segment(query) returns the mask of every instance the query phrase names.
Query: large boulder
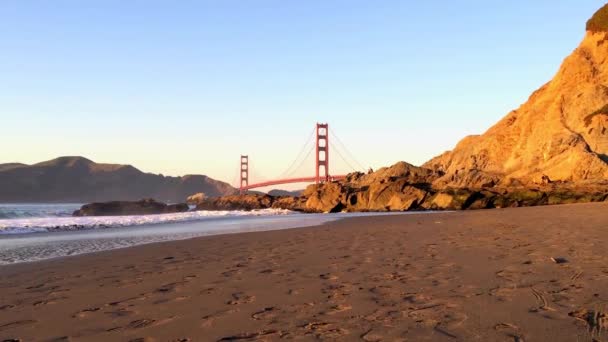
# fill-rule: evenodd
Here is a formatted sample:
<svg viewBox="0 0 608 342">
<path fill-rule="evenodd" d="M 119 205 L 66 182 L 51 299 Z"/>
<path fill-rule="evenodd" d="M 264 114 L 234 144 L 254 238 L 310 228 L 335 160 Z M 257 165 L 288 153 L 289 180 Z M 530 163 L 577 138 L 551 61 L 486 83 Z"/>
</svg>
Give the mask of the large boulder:
<svg viewBox="0 0 608 342">
<path fill-rule="evenodd" d="M 428 193 L 427 191 L 410 184 L 406 179 L 403 178 L 392 181 L 388 180 L 382 180 L 354 190 L 349 194 L 345 205 L 347 211 L 401 211 L 415 209 L 423 202 Z"/>
<path fill-rule="evenodd" d="M 345 202 L 348 191 L 347 188 L 338 182 L 326 182 L 328 183 L 314 184 L 309 186 L 303 191 L 303 196 L 307 198 L 305 205 L 306 211 L 317 212 L 341 212 L 345 207 Z"/>
<path fill-rule="evenodd" d="M 400 162 L 391 167 L 382 169 L 368 174 L 356 173 L 348 175 L 345 179 L 339 182 L 330 182 L 311 185 L 304 190 L 303 195 L 306 199 L 305 210 L 310 212 L 371 211 L 400 211 L 418 209 L 430 192 L 429 182 L 433 180 L 435 175 L 432 171 L 412 166 L 404 162 Z"/>
<path fill-rule="evenodd" d="M 168 205 L 164 203 L 158 202 L 152 199 L 145 199 L 143 200 L 131 202 L 127 201 L 117 201 L 92 203 L 84 205 L 73 213 L 73 216 L 110 216 L 133 215 L 142 215 L 159 214 L 185 212 L 190 209 L 186 203 Z"/>
<path fill-rule="evenodd" d="M 279 209 L 284 209 L 293 211 L 308 212 L 317 212 L 313 210 L 308 210 L 306 207 L 306 198 L 302 197 L 284 196 L 275 197 L 272 204 L 272 208 Z"/>
</svg>

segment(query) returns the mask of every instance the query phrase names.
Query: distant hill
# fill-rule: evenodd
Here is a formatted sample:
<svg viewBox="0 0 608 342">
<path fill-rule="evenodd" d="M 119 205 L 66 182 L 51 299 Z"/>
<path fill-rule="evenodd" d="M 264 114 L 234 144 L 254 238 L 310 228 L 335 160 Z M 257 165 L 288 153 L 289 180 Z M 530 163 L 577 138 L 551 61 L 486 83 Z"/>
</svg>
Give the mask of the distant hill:
<svg viewBox="0 0 608 342">
<path fill-rule="evenodd" d="M 202 192 L 211 197 L 227 195 L 236 193 L 236 189 L 226 183 L 218 181 L 203 175 L 188 175 L 181 177 L 170 177 L 149 173 L 145 173 L 130 165 L 108 164 L 99 164 L 83 157 L 61 157 L 32 165 L 15 163 L 5 164 L 0 164 L 0 202 L 84 202 L 118 200 L 135 200 L 145 198 L 151 198 L 167 202 L 184 202 L 186 197 L 195 193 Z"/>
<path fill-rule="evenodd" d="M 278 189 L 273 189 L 268 192 L 268 195 L 275 196 L 290 196 L 297 197 L 301 195 L 304 190 L 295 190 L 291 191 Z"/>
<path fill-rule="evenodd" d="M 18 167 L 27 166 L 26 164 L 16 163 L 7 163 L 5 164 L 0 164 L 0 171 L 3 171 L 11 169 Z"/>
</svg>

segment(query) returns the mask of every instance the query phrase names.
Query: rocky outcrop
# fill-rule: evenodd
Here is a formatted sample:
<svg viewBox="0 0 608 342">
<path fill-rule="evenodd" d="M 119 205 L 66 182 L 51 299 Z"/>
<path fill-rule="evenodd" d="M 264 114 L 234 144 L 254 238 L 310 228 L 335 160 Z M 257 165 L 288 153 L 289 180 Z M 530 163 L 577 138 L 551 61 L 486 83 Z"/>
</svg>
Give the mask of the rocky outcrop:
<svg viewBox="0 0 608 342">
<path fill-rule="evenodd" d="M 208 197 L 203 193 L 197 193 L 193 195 L 187 197 L 186 203 L 187 203 L 191 205 L 197 205 L 203 202 Z"/>
<path fill-rule="evenodd" d="M 517 179 L 526 184 L 538 183 L 545 177 L 554 181 L 582 182 L 608 178 L 608 32 L 602 28 L 603 18 L 608 17 L 608 7 L 603 6 L 588 23 L 586 35 L 577 49 L 565 59 L 554 78 L 532 94 L 526 103 L 506 116 L 482 135 L 466 137 L 452 150 L 433 159 L 422 166 L 444 174 L 434 182 L 437 187 L 483 187 L 491 184 L 495 185 Z"/>
<path fill-rule="evenodd" d="M 373 185 L 369 188 L 349 188 L 341 186 L 312 185 L 310 190 L 313 194 L 312 201 L 308 198 L 304 210 L 310 212 L 335 212 L 344 211 L 349 212 L 372 211 L 445 210 L 484 209 L 497 208 L 595 202 L 607 201 L 608 197 L 608 185 L 589 188 L 567 187 L 548 187 L 531 189 L 523 187 L 513 188 L 464 189 L 447 188 L 440 190 L 430 188 L 424 189 L 409 185 L 403 185 L 402 180 L 381 188 L 381 195 L 377 196 Z M 324 191 L 330 187 L 332 191 Z"/>
<path fill-rule="evenodd" d="M 215 198 L 208 198 L 203 200 L 196 206 L 196 210 L 247 210 L 245 211 L 271 208 L 274 201 L 274 197 L 268 195 L 254 194 L 246 194 L 242 195 L 234 195 Z"/>
<path fill-rule="evenodd" d="M 265 209 L 284 209 L 303 212 L 317 212 L 306 209 L 306 197 L 280 196 L 272 196 L 265 194 L 259 194 L 247 193 L 249 194 L 227 196 L 216 198 L 207 198 L 202 201 L 196 206 L 196 210 L 243 210 L 247 211 Z"/>
<path fill-rule="evenodd" d="M 84 205 L 78 210 L 73 213 L 73 216 L 110 216 L 133 215 L 142 215 L 159 214 L 185 212 L 189 210 L 189 206 L 185 203 L 168 205 L 164 203 L 158 202 L 152 199 L 146 199 L 134 202 L 124 201 L 117 201 L 92 203 Z"/>
<path fill-rule="evenodd" d="M 306 198 L 306 211 L 323 212 L 356 211 L 396 211 L 411 210 L 419 207 L 430 193 L 430 183 L 440 175 L 430 170 L 414 166 L 405 162 L 400 162 L 390 167 L 386 167 L 367 174 L 359 173 L 350 174 L 343 180 L 339 182 L 330 182 L 312 185 L 305 189 L 302 196 Z"/>
</svg>

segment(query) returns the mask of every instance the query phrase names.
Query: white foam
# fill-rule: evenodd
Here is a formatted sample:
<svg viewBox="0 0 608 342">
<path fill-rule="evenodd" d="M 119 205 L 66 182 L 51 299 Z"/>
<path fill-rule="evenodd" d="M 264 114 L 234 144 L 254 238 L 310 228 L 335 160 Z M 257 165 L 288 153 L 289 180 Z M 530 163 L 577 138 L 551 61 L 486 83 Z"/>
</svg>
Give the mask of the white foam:
<svg viewBox="0 0 608 342">
<path fill-rule="evenodd" d="M 49 217 L 6 219 L 0 219 L 0 234 L 15 234 L 60 231 L 72 231 L 123 227 L 149 225 L 183 222 L 187 222 L 207 220 L 222 217 L 265 216 L 272 216 L 293 214 L 294 212 L 288 210 L 278 209 L 262 209 L 264 210 L 242 211 L 193 211 L 182 213 L 151 215 L 111 216 L 77 217 Z"/>
</svg>

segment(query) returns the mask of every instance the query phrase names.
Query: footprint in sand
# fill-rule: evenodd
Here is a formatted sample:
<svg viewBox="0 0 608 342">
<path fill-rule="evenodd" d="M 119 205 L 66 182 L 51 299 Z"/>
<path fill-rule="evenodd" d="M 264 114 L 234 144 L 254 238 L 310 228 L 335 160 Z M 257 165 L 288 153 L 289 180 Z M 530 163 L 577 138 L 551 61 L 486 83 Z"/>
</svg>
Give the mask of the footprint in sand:
<svg viewBox="0 0 608 342">
<path fill-rule="evenodd" d="M 120 308 L 120 309 L 113 311 L 104 312 L 104 314 L 114 318 L 130 316 L 133 315 L 137 313 L 136 311 L 130 310 L 124 308 Z"/>
<path fill-rule="evenodd" d="M 605 330 L 608 330 L 608 314 L 602 311 L 596 310 L 581 309 L 576 311 L 570 312 L 568 315 L 586 323 L 590 333 L 598 334 Z"/>
<path fill-rule="evenodd" d="M 71 317 L 76 318 L 83 318 L 87 317 L 90 313 L 96 312 L 101 310 L 102 309 L 98 307 L 94 307 L 92 308 L 87 308 L 82 310 L 78 312 Z"/>
<path fill-rule="evenodd" d="M 361 339 L 367 342 L 374 342 L 383 340 L 383 336 L 379 334 L 372 329 L 369 329 L 369 330 L 362 334 L 360 336 Z"/>
<path fill-rule="evenodd" d="M 229 310 L 226 310 L 217 312 L 213 314 L 205 315 L 207 316 L 202 317 L 201 322 L 201 327 L 206 328 L 212 326 L 215 321 L 219 319 L 229 315 L 233 313 L 239 312 L 239 310 L 237 309 L 233 309 Z"/>
<path fill-rule="evenodd" d="M 516 342 L 524 342 L 524 337 L 520 330 L 516 325 L 508 323 L 499 323 L 494 326 L 494 330 L 502 332 L 507 336 L 511 338 Z"/>
<path fill-rule="evenodd" d="M 225 341 L 248 340 L 256 340 L 264 338 L 275 337 L 280 337 L 282 333 L 276 330 L 261 330 L 263 331 L 256 332 L 250 333 L 252 332 L 242 333 L 238 334 L 224 337 L 217 341 Z"/>
<path fill-rule="evenodd" d="M 300 294 L 300 290 L 303 290 L 301 289 L 289 289 L 287 293 L 289 295 L 298 295 Z"/>
<path fill-rule="evenodd" d="M 58 300 L 68 299 L 68 297 L 60 297 L 56 298 L 52 298 L 52 299 L 38 301 L 33 303 L 32 305 L 34 306 L 49 305 L 56 304 Z"/>
<path fill-rule="evenodd" d="M 326 280 L 336 280 L 340 277 L 330 274 L 332 273 L 324 273 L 319 275 L 319 278 Z"/>
<path fill-rule="evenodd" d="M 175 282 L 163 285 L 155 291 L 165 293 L 170 293 L 178 291 L 184 285 L 188 283 L 188 281 L 178 281 L 180 282 Z"/>
<path fill-rule="evenodd" d="M 136 329 L 140 329 L 152 326 L 157 326 L 166 324 L 174 320 L 176 317 L 168 317 L 168 318 L 156 320 L 154 319 L 142 319 L 136 320 L 131 322 L 125 326 L 108 329 L 109 332 L 118 331 L 122 331 L 128 329 L 132 330 Z"/>
<path fill-rule="evenodd" d="M 255 296 L 245 294 L 244 292 L 238 292 L 232 294 L 232 299 L 227 302 L 228 305 L 237 305 L 250 303 L 254 301 L 255 301 Z"/>
<path fill-rule="evenodd" d="M 210 295 L 218 291 L 218 289 L 213 287 L 209 287 L 209 288 L 204 289 L 200 291 L 200 294 L 203 295 Z"/>
<path fill-rule="evenodd" d="M 257 320 L 270 319 L 275 317 L 277 313 L 277 309 L 274 307 L 267 307 L 251 315 L 251 319 Z"/>
<path fill-rule="evenodd" d="M 222 276 L 223 276 L 228 278 L 233 276 L 241 274 L 243 272 L 239 269 L 234 269 L 236 270 L 229 270 L 222 273 L 221 272 Z"/>
<path fill-rule="evenodd" d="M 515 287 L 502 287 L 500 286 L 489 290 L 489 295 L 495 297 L 499 301 L 503 302 L 507 301 L 511 301 L 515 296 L 515 293 L 521 290 Z"/>
<path fill-rule="evenodd" d="M 350 333 L 347 329 L 339 328 L 333 323 L 325 322 L 311 322 L 299 327 L 304 330 L 305 335 L 312 335 L 319 339 L 335 339 L 342 338 Z"/>
<path fill-rule="evenodd" d="M 18 320 L 20 321 L 16 321 L 4 324 L 5 325 L 0 325 L 0 331 L 8 330 L 9 329 L 26 325 L 30 325 L 38 322 L 34 320 Z"/>
<path fill-rule="evenodd" d="M 332 306 L 329 311 L 325 312 L 325 314 L 330 315 L 338 314 L 339 313 L 353 309 L 352 308 L 352 306 L 348 304 L 339 304 Z"/>
<path fill-rule="evenodd" d="M 538 305 L 538 307 L 530 310 L 532 312 L 537 312 L 538 310 L 549 311 L 554 311 L 556 310 L 549 306 L 545 296 L 542 292 L 533 288 L 531 288 L 533 294 L 537 301 Z"/>
</svg>

